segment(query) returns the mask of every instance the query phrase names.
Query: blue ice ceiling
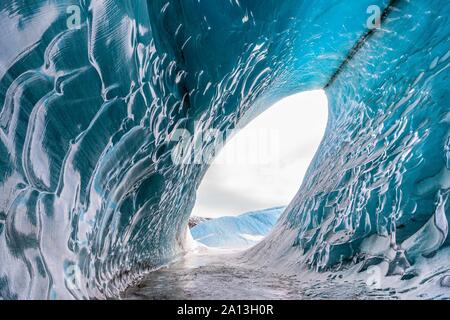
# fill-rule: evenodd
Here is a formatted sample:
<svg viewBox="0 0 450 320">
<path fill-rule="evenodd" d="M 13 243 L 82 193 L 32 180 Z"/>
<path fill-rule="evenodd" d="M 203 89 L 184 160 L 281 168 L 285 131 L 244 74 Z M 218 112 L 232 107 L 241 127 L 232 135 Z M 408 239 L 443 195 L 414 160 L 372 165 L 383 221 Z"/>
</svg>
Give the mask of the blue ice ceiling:
<svg viewBox="0 0 450 320">
<path fill-rule="evenodd" d="M 171 139 L 178 129 L 195 130 L 219 129 L 223 132 L 251 118 L 282 97 L 305 90 L 325 88 L 329 99 L 329 121 L 326 134 L 298 193 L 281 218 L 276 231 L 254 250 L 264 254 L 279 243 L 280 252 L 298 255 L 298 261 L 320 271 L 339 264 L 363 259 L 368 265 L 382 258 L 391 264 L 390 273 L 402 273 L 420 256 L 431 256 L 448 244 L 450 169 L 450 117 L 448 80 L 450 60 L 450 2 L 438 0 L 399 1 L 285 0 L 178 0 L 16 1 L 8 0 L 0 2 L 0 215 L 0 298 L 80 298 L 114 296 L 144 272 L 166 263 L 183 251 L 188 219 L 206 165 L 176 165 L 170 156 L 177 143 Z M 381 29 L 368 30 L 368 6 L 377 5 L 383 15 Z M 201 145 L 205 149 L 218 137 L 213 136 Z M 286 242 L 286 234 L 295 235 Z"/>
</svg>

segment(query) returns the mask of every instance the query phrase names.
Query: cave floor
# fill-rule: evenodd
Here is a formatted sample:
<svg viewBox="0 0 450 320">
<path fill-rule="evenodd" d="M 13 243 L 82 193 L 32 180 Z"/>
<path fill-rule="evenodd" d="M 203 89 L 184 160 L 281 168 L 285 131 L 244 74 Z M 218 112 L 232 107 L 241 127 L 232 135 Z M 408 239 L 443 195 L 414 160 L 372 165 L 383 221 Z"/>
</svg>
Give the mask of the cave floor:
<svg viewBox="0 0 450 320">
<path fill-rule="evenodd" d="M 390 290 L 371 290 L 363 281 L 353 282 L 327 277 L 319 280 L 309 281 L 296 275 L 278 274 L 263 268 L 254 268 L 239 261 L 237 257 L 239 252 L 227 250 L 206 250 L 206 251 L 189 254 L 175 262 L 169 266 L 150 273 L 136 286 L 125 291 L 121 298 L 125 299 L 176 300 L 180 299 L 195 300 L 203 299 L 208 300 L 266 300 L 283 299 L 287 300 L 310 299 L 381 299 L 396 298 Z"/>
</svg>

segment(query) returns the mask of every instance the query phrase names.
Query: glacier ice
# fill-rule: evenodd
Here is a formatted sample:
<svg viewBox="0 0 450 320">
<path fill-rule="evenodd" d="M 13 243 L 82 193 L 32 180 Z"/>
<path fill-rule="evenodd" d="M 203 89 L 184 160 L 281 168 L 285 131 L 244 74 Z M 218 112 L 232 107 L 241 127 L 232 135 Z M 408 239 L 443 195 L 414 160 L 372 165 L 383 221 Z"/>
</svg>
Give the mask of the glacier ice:
<svg viewBox="0 0 450 320">
<path fill-rule="evenodd" d="M 387 261 L 393 273 L 401 273 L 417 261 L 444 252 L 450 241 L 448 234 L 450 171 L 450 118 L 448 81 L 450 58 L 449 1 L 365 0 L 346 2 L 338 0 L 251 0 L 229 1 L 185 0 L 98 0 L 94 1 L 58 0 L 33 1 L 7 0 L 0 2 L 0 238 L 0 298 L 81 298 L 115 296 L 141 274 L 164 264 L 184 251 L 187 225 L 197 189 L 208 165 L 176 165 L 170 160 L 176 142 L 171 139 L 178 128 L 191 131 L 215 128 L 223 132 L 251 119 L 280 98 L 300 91 L 325 88 L 329 101 L 329 119 L 325 136 L 299 191 L 282 216 L 274 232 L 247 254 L 269 264 L 289 255 L 292 260 L 320 271 L 342 264 L 360 261 Z M 384 12 L 380 29 L 367 29 L 368 6 L 377 5 Z M 191 141 L 205 149 L 218 139 L 212 135 L 208 141 Z M 449 260 L 439 259 L 435 270 L 449 265 Z"/>
<path fill-rule="evenodd" d="M 268 234 L 275 224 L 285 207 L 276 207 L 242 214 L 237 216 L 226 216 L 217 218 L 203 222 L 191 229 L 193 239 L 209 247 L 232 248 L 242 248 L 249 247 L 259 242 Z"/>
</svg>

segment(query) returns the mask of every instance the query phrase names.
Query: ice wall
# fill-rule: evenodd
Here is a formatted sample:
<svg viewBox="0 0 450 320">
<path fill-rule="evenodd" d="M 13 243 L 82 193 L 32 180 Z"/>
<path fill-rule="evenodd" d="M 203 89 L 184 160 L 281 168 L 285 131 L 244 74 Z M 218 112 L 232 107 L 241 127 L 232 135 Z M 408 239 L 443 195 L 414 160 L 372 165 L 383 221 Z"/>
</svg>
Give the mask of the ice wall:
<svg viewBox="0 0 450 320">
<path fill-rule="evenodd" d="M 28 2 L 9 0 L 0 2 L 0 214 L 0 298 L 82 298 L 114 296 L 141 273 L 165 263 L 182 252 L 188 218 L 194 202 L 196 189 L 208 165 L 204 164 L 175 165 L 171 157 L 180 128 L 188 131 L 218 129 L 222 132 L 252 118 L 279 98 L 299 91 L 326 87 L 330 102 L 330 118 L 327 133 L 301 189 L 286 212 L 277 232 L 259 247 L 261 253 L 293 233 L 296 239 L 284 242 L 279 251 L 293 247 L 304 262 L 321 267 L 355 255 L 385 239 L 395 253 L 402 244 L 411 262 L 417 254 L 430 254 L 446 244 L 447 234 L 449 171 L 448 57 L 449 5 L 446 1 L 394 1 L 381 29 L 367 36 L 368 6 L 377 4 L 383 12 L 390 1 L 216 0 L 99 0 L 87 1 L 45 0 Z M 192 143 L 205 149 L 217 140 L 217 134 L 201 140 L 197 137 Z M 364 40 L 353 54 L 352 47 Z"/>
<path fill-rule="evenodd" d="M 364 259 L 363 269 L 384 260 L 390 264 L 388 275 L 403 274 L 419 256 L 431 256 L 450 243 L 448 236 L 450 169 L 450 109 L 448 104 L 450 53 L 448 17 L 449 4 L 444 2 L 398 1 L 384 22 L 382 29 L 370 35 L 351 60 L 343 64 L 337 77 L 326 87 L 330 106 L 330 118 L 324 139 L 309 169 L 302 187 L 282 218 L 284 222 L 265 245 L 254 250 L 253 255 L 265 246 L 274 246 L 272 242 L 283 241 L 285 229 L 296 230 L 293 246 L 297 249 L 300 261 L 321 270 L 347 262 Z M 282 249 L 275 259 L 283 255 Z M 291 251 L 290 247 L 285 246 L 284 250 Z"/>
</svg>

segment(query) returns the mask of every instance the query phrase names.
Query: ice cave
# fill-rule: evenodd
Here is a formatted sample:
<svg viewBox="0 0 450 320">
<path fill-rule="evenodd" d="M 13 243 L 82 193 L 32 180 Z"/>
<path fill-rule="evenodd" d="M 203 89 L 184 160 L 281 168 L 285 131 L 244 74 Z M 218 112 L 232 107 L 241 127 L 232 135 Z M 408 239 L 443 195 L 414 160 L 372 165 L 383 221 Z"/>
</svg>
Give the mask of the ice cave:
<svg viewBox="0 0 450 320">
<path fill-rule="evenodd" d="M 329 116 L 325 135 L 298 191 L 267 238 L 240 257 L 253 265 L 273 266 L 318 279 L 339 274 L 352 280 L 377 265 L 389 284 L 419 297 L 450 298 L 450 239 L 447 232 L 450 213 L 450 111 L 449 104 L 450 28 L 450 2 L 439 0 L 129 0 L 6 0 L 0 2 L 0 228 L 0 297 L 6 299 L 72 299 L 116 297 L 144 274 L 172 261 L 187 250 L 187 225 L 197 189 L 208 167 L 197 154 L 178 150 L 181 145 L 207 150 L 220 142 L 222 133 L 244 124 L 282 98 L 304 90 L 325 89 L 329 103 Z M 189 135 L 196 131 L 209 131 L 210 135 Z"/>
</svg>

